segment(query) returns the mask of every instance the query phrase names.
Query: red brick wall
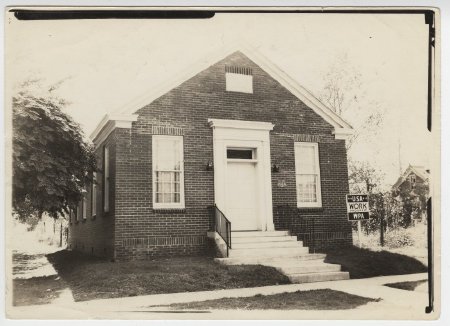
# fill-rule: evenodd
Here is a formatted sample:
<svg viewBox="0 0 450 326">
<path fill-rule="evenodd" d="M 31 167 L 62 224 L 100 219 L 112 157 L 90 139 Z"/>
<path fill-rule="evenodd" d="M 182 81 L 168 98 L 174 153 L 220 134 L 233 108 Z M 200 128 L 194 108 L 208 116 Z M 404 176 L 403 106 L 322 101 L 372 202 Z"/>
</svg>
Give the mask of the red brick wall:
<svg viewBox="0 0 450 326">
<path fill-rule="evenodd" d="M 70 249 L 80 251 L 91 255 L 114 258 L 114 225 L 115 169 L 116 155 L 115 153 L 116 133 L 114 130 L 96 151 L 98 173 L 97 171 L 97 181 L 96 212 L 93 214 L 91 202 L 92 190 L 91 186 L 88 186 L 86 195 L 87 201 L 86 219 L 80 218 L 76 221 L 72 218 L 70 219 L 69 230 L 68 245 Z M 103 210 L 103 170 L 103 151 L 104 145 L 108 146 L 110 159 L 110 208 L 106 214 Z"/>
<path fill-rule="evenodd" d="M 209 226 L 208 206 L 214 204 L 213 171 L 206 171 L 206 162 L 213 159 L 212 130 L 206 121 L 210 118 L 273 122 L 275 126 L 271 134 L 271 160 L 280 166 L 280 172 L 272 174 L 273 197 L 274 207 L 281 205 L 296 206 L 294 151 L 294 134 L 311 134 L 320 136 L 319 148 L 321 171 L 323 209 L 305 209 L 296 211 L 296 218 L 286 218 L 275 214 L 275 224 L 277 229 L 289 227 L 306 241 L 308 230 L 298 229 L 301 219 L 315 218 L 315 246 L 319 248 L 351 244 L 351 225 L 347 222 L 345 200 L 345 195 L 348 191 L 347 162 L 344 140 L 334 140 L 331 126 L 256 65 L 241 54 L 235 53 L 192 78 L 139 110 L 139 120 L 133 124 L 132 130 L 116 129 L 116 158 L 115 237 L 116 255 L 117 259 L 144 258 L 159 256 L 204 254 L 206 249 L 206 232 Z M 152 126 L 165 126 L 176 127 L 184 136 L 185 182 L 185 198 L 186 208 L 182 210 L 154 210 L 152 204 Z M 253 94 L 225 92 L 225 65 L 235 65 L 253 68 L 254 90 Z M 282 178 L 286 183 L 286 187 L 279 187 L 278 183 Z"/>
<path fill-rule="evenodd" d="M 207 122 L 208 118 L 273 122 L 275 126 L 271 134 L 271 162 L 280 165 L 280 171 L 272 174 L 274 222 L 277 229 L 289 229 L 310 245 L 314 244 L 309 238 L 313 218 L 315 235 L 314 245 L 317 249 L 351 244 L 351 225 L 347 222 L 345 196 L 348 191 L 347 162 L 344 140 L 335 140 L 332 134 L 333 127 L 252 62 L 240 53 L 235 53 L 195 76 L 139 110 L 139 118 L 130 129 L 116 129 L 108 138 L 106 142 L 111 144 L 111 200 L 112 216 L 104 217 L 100 215 L 93 221 L 80 222 L 70 226 L 70 243 L 84 244 L 85 248 L 110 244 L 113 240 L 116 259 L 147 258 L 159 256 L 204 254 L 208 252 L 206 236 L 210 221 L 207 207 L 214 204 L 214 171 L 206 171 L 206 163 L 213 160 L 213 133 Z M 164 126 L 173 128 L 165 131 L 184 135 L 185 210 L 153 210 L 152 199 L 152 134 L 164 132 Z M 296 199 L 294 149 L 294 136 L 299 134 L 316 135 L 319 139 L 319 150 L 323 208 L 296 210 Z M 225 64 L 253 68 L 253 94 L 225 92 Z M 280 214 L 280 207 L 290 206 L 289 214 Z"/>
<path fill-rule="evenodd" d="M 349 190 L 348 185 L 347 159 L 344 140 L 335 140 L 333 135 L 319 134 L 319 152 L 322 208 L 297 208 L 296 195 L 295 165 L 294 150 L 294 138 L 292 134 L 285 133 L 281 134 L 273 133 L 271 137 L 271 161 L 280 166 L 280 172 L 272 174 L 272 183 L 274 214 L 274 222 L 277 229 L 288 229 L 313 250 L 319 250 L 331 247 L 352 244 L 351 231 L 351 225 L 347 220 L 347 215 L 345 197 Z"/>
</svg>

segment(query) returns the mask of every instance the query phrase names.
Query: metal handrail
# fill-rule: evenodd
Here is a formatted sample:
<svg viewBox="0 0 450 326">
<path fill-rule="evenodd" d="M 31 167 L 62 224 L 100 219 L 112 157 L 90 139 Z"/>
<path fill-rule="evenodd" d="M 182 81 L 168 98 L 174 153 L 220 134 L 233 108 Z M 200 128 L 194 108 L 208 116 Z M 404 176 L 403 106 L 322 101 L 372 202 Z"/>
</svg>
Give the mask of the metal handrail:
<svg viewBox="0 0 450 326">
<path fill-rule="evenodd" d="M 213 231 L 214 231 L 219 234 L 224 241 L 227 246 L 227 258 L 229 255 L 229 249 L 231 249 L 231 223 L 226 217 L 224 213 L 218 208 L 216 204 L 215 205 L 211 207 L 214 211 L 212 214 L 212 223 Z"/>
</svg>

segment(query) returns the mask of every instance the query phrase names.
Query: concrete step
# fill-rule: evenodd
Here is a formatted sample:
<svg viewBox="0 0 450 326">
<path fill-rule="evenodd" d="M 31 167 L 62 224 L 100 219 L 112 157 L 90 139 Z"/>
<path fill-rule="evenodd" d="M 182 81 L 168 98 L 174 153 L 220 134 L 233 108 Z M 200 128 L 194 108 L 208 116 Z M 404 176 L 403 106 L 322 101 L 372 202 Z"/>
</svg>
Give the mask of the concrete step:
<svg viewBox="0 0 450 326">
<path fill-rule="evenodd" d="M 251 237 L 253 236 L 245 237 L 233 237 L 233 233 L 232 235 L 232 243 L 234 244 L 243 243 L 247 243 L 268 242 L 274 242 L 297 241 L 297 237 L 295 236 L 269 236 L 267 237 L 263 236 Z"/>
<path fill-rule="evenodd" d="M 296 257 L 300 255 L 304 255 L 309 253 L 308 247 L 302 247 L 296 246 L 298 247 L 280 248 L 256 248 L 234 249 L 234 248 L 229 251 L 229 257 L 245 257 L 249 258 L 254 257 L 282 257 L 287 258 L 292 257 Z"/>
<path fill-rule="evenodd" d="M 297 274 L 289 274 L 287 275 L 291 282 L 294 283 L 302 283 L 321 282 L 326 281 L 345 280 L 349 279 L 349 273 L 347 272 L 343 272 L 339 271 L 341 272 L 321 272 L 317 273 Z"/>
<path fill-rule="evenodd" d="M 241 257 L 219 258 L 215 258 L 214 260 L 219 263 L 227 265 L 255 264 L 271 266 L 271 264 L 278 263 L 286 262 L 287 260 L 304 261 L 315 261 L 318 263 L 323 262 L 326 256 L 325 254 L 303 254 L 298 256 L 286 259 L 287 258 L 273 256 L 271 257 Z"/>
<path fill-rule="evenodd" d="M 288 236 L 290 232 L 286 231 L 232 231 L 231 233 L 231 237 L 232 239 L 236 238 L 249 237 L 273 237 Z"/>
<path fill-rule="evenodd" d="M 329 264 L 324 262 L 326 254 L 310 254 L 308 248 L 303 246 L 302 241 L 297 241 L 297 237 L 289 235 L 288 231 L 243 231 L 241 232 L 233 231 L 231 235 L 232 239 L 232 248 L 229 252 L 229 258 L 216 258 L 215 261 L 225 265 L 257 264 L 274 267 L 289 278 L 292 283 L 305 283 L 349 279 L 349 272 L 341 272 L 341 266 L 336 264 Z"/>
<path fill-rule="evenodd" d="M 267 242 L 239 243 L 233 243 L 232 246 L 232 250 L 239 249 L 245 249 L 266 248 L 303 248 L 303 243 L 299 241 L 278 241 L 274 242 L 266 241 Z"/>
<path fill-rule="evenodd" d="M 313 264 L 303 264 L 297 263 L 297 265 L 282 265 L 282 264 L 275 266 L 271 265 L 281 272 L 287 275 L 294 274 L 302 274 L 328 272 L 337 272 L 341 271 L 341 266 L 336 264 L 317 263 Z"/>
</svg>

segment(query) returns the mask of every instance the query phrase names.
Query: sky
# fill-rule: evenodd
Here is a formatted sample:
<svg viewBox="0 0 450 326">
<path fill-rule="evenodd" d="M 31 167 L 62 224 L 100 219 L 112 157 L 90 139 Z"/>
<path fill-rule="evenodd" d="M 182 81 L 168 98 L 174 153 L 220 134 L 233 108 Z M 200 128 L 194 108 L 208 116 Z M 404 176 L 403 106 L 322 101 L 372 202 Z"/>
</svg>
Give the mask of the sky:
<svg viewBox="0 0 450 326">
<path fill-rule="evenodd" d="M 6 86 L 10 89 L 19 82 L 35 77 L 42 78 L 49 84 L 64 80 L 56 94 L 72 103 L 65 110 L 80 124 L 88 136 L 105 114 L 118 111 L 126 104 L 222 47 L 238 41 L 254 48 L 314 94 L 319 95 L 324 86 L 323 76 L 339 56 L 346 55 L 350 64 L 360 74 L 366 102 L 376 101 L 383 109 L 385 121 L 375 137 L 361 140 L 350 149 L 349 156 L 355 160 L 367 160 L 386 175 L 385 184 L 393 184 L 399 176 L 400 166 L 404 169 L 410 164 L 430 167 L 432 138 L 426 128 L 427 92 L 427 50 L 428 28 L 422 15 L 342 14 L 216 14 L 215 18 L 204 20 L 124 20 L 18 21 L 13 18 L 6 20 Z"/>
</svg>

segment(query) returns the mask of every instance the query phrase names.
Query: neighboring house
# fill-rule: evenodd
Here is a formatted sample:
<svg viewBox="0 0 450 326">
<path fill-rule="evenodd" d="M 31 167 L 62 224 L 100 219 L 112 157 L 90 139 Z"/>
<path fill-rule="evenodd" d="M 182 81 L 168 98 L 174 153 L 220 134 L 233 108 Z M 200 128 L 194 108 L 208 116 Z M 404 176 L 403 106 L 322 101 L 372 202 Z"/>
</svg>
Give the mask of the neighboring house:
<svg viewBox="0 0 450 326">
<path fill-rule="evenodd" d="M 429 187 L 430 171 L 421 166 L 415 166 L 409 165 L 403 174 L 399 178 L 392 188 L 393 194 L 401 198 L 404 205 L 404 216 L 413 223 L 420 221 L 426 221 L 426 212 L 427 200 L 429 197 Z"/>
<path fill-rule="evenodd" d="M 150 92 L 147 97 L 133 102 L 122 113 L 105 116 L 91 136 L 95 146 L 99 164 L 95 183 L 88 188 L 85 200 L 70 218 L 69 248 L 115 259 L 150 258 L 159 256 L 207 254 L 211 244 L 206 235 L 212 228 L 211 206 L 216 205 L 231 222 L 231 238 L 245 235 L 234 231 L 262 231 L 269 235 L 281 235 L 273 230 L 289 230 L 315 249 L 352 245 L 352 230 L 347 218 L 345 196 L 348 192 L 347 156 L 344 139 L 353 132 L 350 125 L 321 103 L 311 94 L 278 68 L 255 52 L 240 49 L 209 59 L 182 77 Z M 314 241 L 310 236 L 314 230 Z"/>
<path fill-rule="evenodd" d="M 422 166 L 417 166 L 409 165 L 405 172 L 403 173 L 392 187 L 394 191 L 404 190 L 407 191 L 409 190 L 414 191 L 417 187 L 421 185 L 425 185 L 428 190 L 428 183 L 430 175 L 430 171 L 426 169 Z"/>
</svg>

